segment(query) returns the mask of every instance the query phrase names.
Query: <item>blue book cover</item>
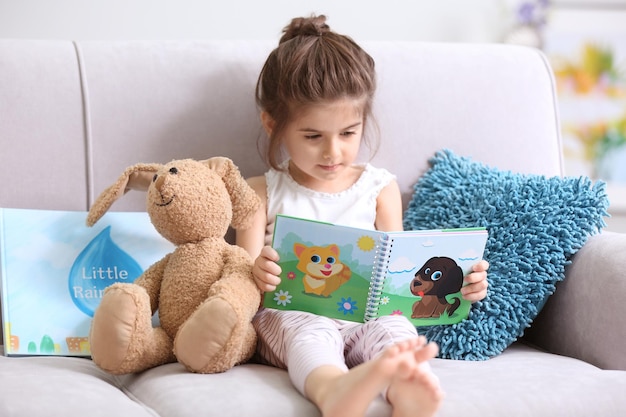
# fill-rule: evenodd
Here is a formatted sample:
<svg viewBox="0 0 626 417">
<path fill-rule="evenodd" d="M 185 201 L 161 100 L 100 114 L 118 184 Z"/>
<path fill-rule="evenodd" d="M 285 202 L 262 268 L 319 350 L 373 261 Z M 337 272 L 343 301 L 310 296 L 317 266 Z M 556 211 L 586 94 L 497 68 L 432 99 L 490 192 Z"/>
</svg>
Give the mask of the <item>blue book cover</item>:
<svg viewBox="0 0 626 417">
<path fill-rule="evenodd" d="M 173 250 L 174 246 L 157 233 L 145 212 L 108 212 L 92 227 L 86 227 L 87 212 L 19 209 L 2 208 L 0 212 L 0 262 L 1 298 L 5 355 L 39 355 L 90 356 L 88 337 L 91 320 L 106 287 L 114 283 L 131 283 L 151 265 Z"/>
<path fill-rule="evenodd" d="M 361 322 L 385 315 L 404 315 L 417 326 L 441 325 L 457 323 L 468 317 L 471 303 L 463 299 L 460 292 L 464 276 L 470 272 L 473 265 L 482 259 L 488 235 L 486 228 L 387 232 L 349 227 L 280 215 L 276 219 L 272 245 L 280 255 L 281 283 L 276 290 L 264 294 L 264 307 L 286 310 L 300 310 L 335 318 Z"/>
</svg>

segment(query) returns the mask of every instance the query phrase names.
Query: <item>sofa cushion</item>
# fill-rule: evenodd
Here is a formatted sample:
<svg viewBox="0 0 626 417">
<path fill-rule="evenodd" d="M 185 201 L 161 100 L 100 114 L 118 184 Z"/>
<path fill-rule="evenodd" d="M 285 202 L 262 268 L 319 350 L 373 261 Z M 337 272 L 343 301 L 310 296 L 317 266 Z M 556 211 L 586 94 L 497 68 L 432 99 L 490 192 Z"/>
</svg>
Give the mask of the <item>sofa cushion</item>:
<svg viewBox="0 0 626 417">
<path fill-rule="evenodd" d="M 488 228 L 489 236 L 484 257 L 490 264 L 488 274 L 489 286 L 486 298 L 472 306 L 469 318 L 455 325 L 420 328 L 420 332 L 440 344 L 440 356 L 444 358 L 475 360 L 483 360 L 497 355 L 518 338 L 531 323 L 555 289 L 555 284 L 565 278 L 565 266 L 569 264 L 571 256 L 583 245 L 589 236 L 596 233 L 605 225 L 603 217 L 607 216 L 608 200 L 603 181 L 593 182 L 587 177 L 548 177 L 536 175 L 524 175 L 494 168 L 444 150 L 439 152 L 429 161 L 430 168 L 414 187 L 414 194 L 405 212 L 404 227 L 408 230 L 481 226 Z"/>
<path fill-rule="evenodd" d="M 32 417 L 54 416 L 73 417 L 106 417 L 115 416 L 154 417 L 158 415 L 146 405 L 127 395 L 120 383 L 120 378 L 109 374 L 96 367 L 92 361 L 84 358 L 51 356 L 45 357 L 5 357 L 0 346 L 0 416 L 7 417 L 27 416 Z"/>
</svg>

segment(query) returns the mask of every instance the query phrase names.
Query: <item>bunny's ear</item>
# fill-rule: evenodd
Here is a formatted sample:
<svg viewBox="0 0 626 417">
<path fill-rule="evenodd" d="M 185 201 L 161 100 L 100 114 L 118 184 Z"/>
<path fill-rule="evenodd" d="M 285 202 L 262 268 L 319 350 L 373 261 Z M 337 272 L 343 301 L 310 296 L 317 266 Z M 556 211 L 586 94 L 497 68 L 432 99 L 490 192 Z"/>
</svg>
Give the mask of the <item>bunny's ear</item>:
<svg viewBox="0 0 626 417">
<path fill-rule="evenodd" d="M 111 206 L 118 199 L 131 189 L 143 191 L 147 191 L 153 176 L 161 166 L 160 164 L 137 164 L 127 168 L 114 184 L 111 185 L 100 194 L 90 209 L 87 218 L 87 225 L 92 226 L 98 221 Z"/>
<path fill-rule="evenodd" d="M 239 169 L 229 158 L 221 157 L 215 157 L 201 162 L 216 172 L 222 179 L 230 196 L 233 209 L 233 215 L 231 225 L 234 229 L 245 229 L 251 226 L 254 213 L 259 209 L 261 202 L 257 194 L 249 185 L 240 173 Z"/>
</svg>

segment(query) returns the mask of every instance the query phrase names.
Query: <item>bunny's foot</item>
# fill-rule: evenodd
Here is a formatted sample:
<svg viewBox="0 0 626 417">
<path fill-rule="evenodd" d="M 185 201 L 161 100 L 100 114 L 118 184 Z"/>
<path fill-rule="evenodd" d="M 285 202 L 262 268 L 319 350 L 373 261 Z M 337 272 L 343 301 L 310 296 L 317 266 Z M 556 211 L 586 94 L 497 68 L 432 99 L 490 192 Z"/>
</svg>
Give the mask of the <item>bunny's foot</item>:
<svg viewBox="0 0 626 417">
<path fill-rule="evenodd" d="M 162 328 L 152 328 L 149 297 L 144 288 L 133 284 L 114 284 L 107 289 L 94 315 L 91 326 L 90 335 L 90 346 L 93 361 L 104 370 L 114 374 L 123 374 L 141 371 L 164 363 L 171 362 L 175 359 L 171 351 L 171 341 Z"/>
<path fill-rule="evenodd" d="M 221 298 L 214 298 L 207 301 L 198 308 L 180 328 L 174 341 L 174 352 L 179 362 L 185 365 L 191 372 L 208 373 L 222 372 L 234 366 L 233 359 L 239 347 L 233 345 L 233 335 L 238 323 L 238 315 L 229 303 Z"/>
</svg>

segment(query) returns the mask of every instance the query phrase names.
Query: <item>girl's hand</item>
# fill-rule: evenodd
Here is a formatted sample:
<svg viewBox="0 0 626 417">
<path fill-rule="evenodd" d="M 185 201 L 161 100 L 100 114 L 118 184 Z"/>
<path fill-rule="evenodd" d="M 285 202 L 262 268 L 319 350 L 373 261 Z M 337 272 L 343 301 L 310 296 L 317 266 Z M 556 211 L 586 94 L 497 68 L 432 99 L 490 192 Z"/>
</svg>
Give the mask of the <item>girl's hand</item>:
<svg viewBox="0 0 626 417">
<path fill-rule="evenodd" d="M 464 299 L 472 302 L 479 301 L 485 298 L 487 294 L 488 281 L 487 280 L 487 271 L 489 267 L 489 262 L 482 260 L 472 267 L 473 272 L 464 277 L 464 282 L 467 284 L 461 290 Z"/>
<path fill-rule="evenodd" d="M 264 292 L 272 291 L 276 289 L 276 286 L 280 284 L 281 280 L 279 276 L 282 270 L 278 264 L 279 256 L 277 252 L 270 246 L 263 247 L 259 256 L 255 260 L 253 268 L 253 274 L 255 283 L 260 290 Z"/>
</svg>

